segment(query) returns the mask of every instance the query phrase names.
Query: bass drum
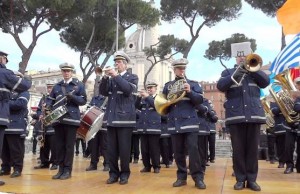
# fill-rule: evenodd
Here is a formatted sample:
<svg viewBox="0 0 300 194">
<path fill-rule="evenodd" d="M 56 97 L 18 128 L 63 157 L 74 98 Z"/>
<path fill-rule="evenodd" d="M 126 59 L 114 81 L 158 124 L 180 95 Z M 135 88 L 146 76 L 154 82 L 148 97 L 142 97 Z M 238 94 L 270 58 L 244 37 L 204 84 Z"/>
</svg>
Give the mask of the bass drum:
<svg viewBox="0 0 300 194">
<path fill-rule="evenodd" d="M 82 117 L 79 128 L 77 130 L 77 134 L 81 137 L 86 140 L 86 142 L 90 141 L 96 134 L 100 129 L 102 126 L 103 119 L 104 115 L 104 111 L 103 111 L 99 108 L 95 106 L 93 106 L 87 110 Z"/>
</svg>

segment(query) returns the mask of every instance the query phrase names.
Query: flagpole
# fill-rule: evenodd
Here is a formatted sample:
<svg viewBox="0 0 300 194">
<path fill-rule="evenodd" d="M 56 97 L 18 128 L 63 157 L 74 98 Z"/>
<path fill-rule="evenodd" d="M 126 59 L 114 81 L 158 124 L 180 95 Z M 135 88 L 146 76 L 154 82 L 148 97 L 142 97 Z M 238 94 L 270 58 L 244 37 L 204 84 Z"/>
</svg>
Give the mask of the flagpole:
<svg viewBox="0 0 300 194">
<path fill-rule="evenodd" d="M 117 15 L 116 30 L 116 51 L 118 51 L 118 38 L 119 34 L 118 30 L 119 26 L 119 0 L 117 0 Z"/>
</svg>

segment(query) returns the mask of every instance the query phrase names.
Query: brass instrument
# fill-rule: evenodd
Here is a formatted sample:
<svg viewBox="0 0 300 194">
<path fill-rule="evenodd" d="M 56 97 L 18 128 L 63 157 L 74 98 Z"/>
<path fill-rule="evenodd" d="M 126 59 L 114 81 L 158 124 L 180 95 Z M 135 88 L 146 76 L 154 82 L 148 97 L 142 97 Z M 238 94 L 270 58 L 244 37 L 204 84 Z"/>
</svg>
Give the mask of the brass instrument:
<svg viewBox="0 0 300 194">
<path fill-rule="evenodd" d="M 296 87 L 295 87 L 290 74 L 290 69 L 288 69 L 275 76 L 276 81 L 272 83 L 269 89 L 270 93 L 278 105 L 287 122 L 292 123 L 294 123 L 300 121 L 300 117 L 299 113 L 298 113 L 293 110 L 294 106 L 294 102 L 290 92 L 293 91 L 297 91 Z"/>
<path fill-rule="evenodd" d="M 175 103 L 179 101 L 185 96 L 186 92 L 185 90 L 184 92 L 184 84 L 188 82 L 187 81 L 185 77 L 182 79 L 180 79 L 175 82 L 171 85 L 169 87 L 169 92 L 167 96 L 166 96 L 163 94 L 159 94 L 155 97 L 154 104 L 157 112 L 161 115 L 166 115 L 167 113 L 167 109 L 170 105 Z"/>
<path fill-rule="evenodd" d="M 234 76 L 239 69 L 239 68 L 243 68 L 250 72 L 254 72 L 259 71 L 261 67 L 263 62 L 262 63 L 262 58 L 258 55 L 253 53 L 246 56 L 245 61 L 241 63 L 242 64 L 238 66 L 234 72 L 231 77 L 232 80 L 235 84 L 240 85 L 243 79 L 244 79 L 245 73 L 239 82 L 236 80 L 235 80 Z"/>
<path fill-rule="evenodd" d="M 104 73 L 106 75 L 108 74 L 106 73 L 110 70 L 115 69 L 113 70 L 117 71 L 117 68 L 111 66 L 107 66 L 103 68 L 99 67 L 101 66 L 96 66 L 95 71 L 96 74 L 98 75 L 102 75 Z"/>
<path fill-rule="evenodd" d="M 273 114 L 270 107 L 270 103 L 267 101 L 266 97 L 263 97 L 261 100 L 261 102 L 263 106 L 264 111 L 266 116 L 266 124 L 267 124 L 269 128 L 273 128 L 275 125 L 274 115 Z"/>
</svg>

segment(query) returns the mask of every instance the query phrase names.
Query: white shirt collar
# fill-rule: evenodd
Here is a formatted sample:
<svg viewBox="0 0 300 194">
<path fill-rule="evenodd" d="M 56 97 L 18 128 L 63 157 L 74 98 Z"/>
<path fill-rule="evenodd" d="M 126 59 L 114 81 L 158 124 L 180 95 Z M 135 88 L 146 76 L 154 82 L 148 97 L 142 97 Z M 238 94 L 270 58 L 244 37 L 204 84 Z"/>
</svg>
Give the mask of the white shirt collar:
<svg viewBox="0 0 300 194">
<path fill-rule="evenodd" d="M 123 76 L 127 71 L 126 70 L 122 72 L 121 71 L 120 76 Z"/>
<path fill-rule="evenodd" d="M 67 80 L 64 80 L 64 83 L 69 84 L 72 80 L 72 78 L 71 78 Z"/>
</svg>

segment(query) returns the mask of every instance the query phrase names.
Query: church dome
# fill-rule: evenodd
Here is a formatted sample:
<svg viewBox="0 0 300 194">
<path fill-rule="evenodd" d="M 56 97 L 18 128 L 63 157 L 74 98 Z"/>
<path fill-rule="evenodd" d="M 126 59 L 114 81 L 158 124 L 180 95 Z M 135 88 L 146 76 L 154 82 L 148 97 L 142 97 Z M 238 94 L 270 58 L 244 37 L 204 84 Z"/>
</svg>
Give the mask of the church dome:
<svg viewBox="0 0 300 194">
<path fill-rule="evenodd" d="M 125 52 L 128 53 L 133 53 L 142 52 L 145 47 L 145 29 L 141 27 L 138 27 L 136 31 L 130 35 L 126 42 L 125 48 Z"/>
</svg>

